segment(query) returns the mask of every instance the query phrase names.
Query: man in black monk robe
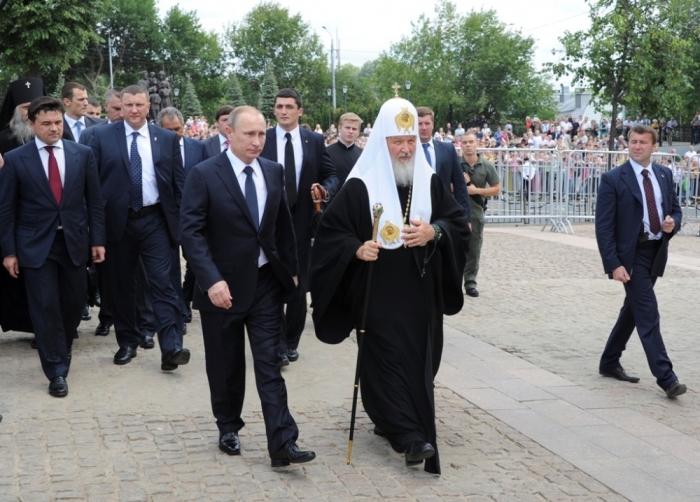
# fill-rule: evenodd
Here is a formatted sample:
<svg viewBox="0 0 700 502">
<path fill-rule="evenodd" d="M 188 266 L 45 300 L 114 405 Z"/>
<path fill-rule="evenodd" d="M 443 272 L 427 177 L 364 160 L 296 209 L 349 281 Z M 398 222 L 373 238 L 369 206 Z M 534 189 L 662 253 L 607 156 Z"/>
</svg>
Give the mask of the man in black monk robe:
<svg viewBox="0 0 700 502">
<path fill-rule="evenodd" d="M 361 338 L 362 361 L 360 372 L 360 387 L 364 408 L 375 425 L 375 433 L 386 437 L 395 451 L 406 454 L 406 465 L 425 463 L 425 471 L 440 474 L 440 466 L 437 452 L 433 380 L 433 335 L 439 313 L 451 315 L 460 311 L 463 304 L 461 285 L 470 229 L 461 207 L 429 166 L 424 155 L 415 155 L 419 143 L 416 110 L 408 101 L 395 97 L 383 105 L 366 147 L 345 184 L 326 210 L 318 228 L 312 253 L 311 293 L 313 302 L 313 318 L 318 338 L 327 343 L 341 343 L 360 322 L 369 264 L 373 263 L 366 332 Z M 377 242 L 372 241 L 372 207 L 378 203 L 383 205 Z"/>
</svg>

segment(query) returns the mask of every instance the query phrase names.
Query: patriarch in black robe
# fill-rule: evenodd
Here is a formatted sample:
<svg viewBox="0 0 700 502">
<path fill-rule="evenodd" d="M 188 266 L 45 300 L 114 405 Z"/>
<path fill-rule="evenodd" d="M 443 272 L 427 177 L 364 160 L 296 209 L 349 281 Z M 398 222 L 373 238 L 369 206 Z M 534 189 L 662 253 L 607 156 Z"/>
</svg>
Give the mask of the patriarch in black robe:
<svg viewBox="0 0 700 502">
<path fill-rule="evenodd" d="M 412 103 L 395 97 L 383 105 L 367 146 L 344 185 L 326 210 L 318 228 L 312 252 L 310 288 L 313 302 L 313 318 L 317 336 L 321 341 L 333 344 L 342 342 L 361 321 L 370 262 L 373 263 L 365 334 L 361 339 L 360 389 L 364 408 L 375 425 L 375 433 L 386 437 L 395 451 L 406 454 L 406 465 L 425 464 L 425 471 L 440 474 L 436 439 L 433 368 L 439 361 L 443 341 L 434 338 L 438 314 L 455 315 L 463 306 L 461 283 L 470 232 L 463 210 L 427 163 L 424 155 L 416 155 L 416 145 L 420 144 L 417 132 L 417 114 Z M 384 211 L 379 221 L 379 234 L 376 242 L 372 241 L 373 205 L 382 204 Z"/>
</svg>

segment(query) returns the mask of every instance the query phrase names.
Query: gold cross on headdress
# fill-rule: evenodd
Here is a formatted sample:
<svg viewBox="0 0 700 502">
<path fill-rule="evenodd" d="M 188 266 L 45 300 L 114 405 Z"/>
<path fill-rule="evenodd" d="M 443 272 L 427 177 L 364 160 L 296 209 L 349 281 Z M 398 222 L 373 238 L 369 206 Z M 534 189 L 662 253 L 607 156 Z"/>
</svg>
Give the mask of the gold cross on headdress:
<svg viewBox="0 0 700 502">
<path fill-rule="evenodd" d="M 400 97 L 398 93 L 400 86 L 396 81 L 392 87 L 393 91 L 394 89 L 395 95 L 394 97 L 396 98 Z"/>
</svg>

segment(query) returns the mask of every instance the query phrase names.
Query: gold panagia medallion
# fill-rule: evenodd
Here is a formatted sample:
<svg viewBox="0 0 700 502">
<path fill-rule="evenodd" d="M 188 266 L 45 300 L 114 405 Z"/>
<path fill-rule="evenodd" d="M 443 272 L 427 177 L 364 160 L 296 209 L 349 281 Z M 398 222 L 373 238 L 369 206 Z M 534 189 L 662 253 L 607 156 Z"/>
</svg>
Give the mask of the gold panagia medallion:
<svg viewBox="0 0 700 502">
<path fill-rule="evenodd" d="M 401 111 L 396 115 L 395 120 L 396 125 L 400 132 L 408 133 L 408 132 L 412 131 L 415 125 L 415 118 L 413 114 L 407 110 L 409 108 L 403 107 Z"/>
<path fill-rule="evenodd" d="M 397 242 L 400 236 L 400 228 L 396 225 L 387 220 L 385 224 L 380 231 L 380 235 L 385 243 L 390 244 Z"/>
</svg>

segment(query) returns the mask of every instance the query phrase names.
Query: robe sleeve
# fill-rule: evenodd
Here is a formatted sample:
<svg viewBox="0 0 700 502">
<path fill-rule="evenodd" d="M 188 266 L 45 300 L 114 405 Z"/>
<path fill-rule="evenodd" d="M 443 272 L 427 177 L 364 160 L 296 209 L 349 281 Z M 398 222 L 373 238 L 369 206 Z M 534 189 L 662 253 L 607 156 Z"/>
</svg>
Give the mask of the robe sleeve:
<svg viewBox="0 0 700 502">
<path fill-rule="evenodd" d="M 364 183 L 358 179 L 351 179 L 345 184 L 325 210 L 316 233 L 311 255 L 310 288 L 313 312 L 312 317 L 317 338 L 325 343 L 338 344 L 348 337 L 355 325 L 362 298 L 365 292 L 361 286 L 367 273 L 368 263 L 356 258 L 355 253 L 364 242 L 371 239 L 372 224 L 367 193 Z"/>
</svg>

